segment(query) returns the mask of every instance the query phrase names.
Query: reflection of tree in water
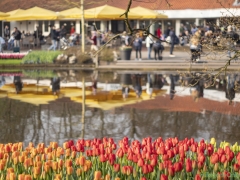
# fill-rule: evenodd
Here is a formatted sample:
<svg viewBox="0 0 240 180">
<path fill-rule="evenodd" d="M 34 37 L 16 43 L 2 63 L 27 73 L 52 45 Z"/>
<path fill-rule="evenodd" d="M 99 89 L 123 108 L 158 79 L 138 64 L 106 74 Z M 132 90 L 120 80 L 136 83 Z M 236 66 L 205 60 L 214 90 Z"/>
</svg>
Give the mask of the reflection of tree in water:
<svg viewBox="0 0 240 180">
<path fill-rule="evenodd" d="M 24 137 L 24 132 L 26 124 L 25 125 L 25 120 L 32 117 L 34 111 L 34 107 L 29 104 L 13 100 L 7 98 L 4 98 L 0 99 L 0 125 L 1 129 L 0 134 L 0 140 L 2 143 L 15 142 L 23 141 Z"/>
<path fill-rule="evenodd" d="M 116 141 L 126 136 L 130 138 L 141 139 L 148 136 L 155 138 L 161 136 L 164 138 L 177 136 L 180 139 L 187 137 L 197 138 L 199 140 L 202 138 L 209 139 L 215 137 L 220 140 L 226 140 L 232 142 L 237 141 L 240 137 L 239 129 L 240 125 L 240 120 L 239 116 L 210 112 L 197 113 L 189 112 L 173 112 L 165 111 L 160 109 L 156 110 L 150 110 L 134 108 L 118 108 L 108 111 L 104 111 L 99 109 L 86 107 L 85 119 L 84 136 L 87 139 L 92 138 L 113 137 Z M 60 144 L 69 139 L 79 139 L 82 130 L 81 117 L 81 104 L 75 103 L 68 100 L 60 99 L 47 105 L 35 106 L 17 101 L 8 99 L 0 99 L 0 124 L 1 126 L 0 137 L 1 142 L 5 143 L 10 142 L 24 141 L 26 144 L 30 141 L 36 144 L 40 142 L 48 143 L 51 141 L 56 141 Z"/>
</svg>

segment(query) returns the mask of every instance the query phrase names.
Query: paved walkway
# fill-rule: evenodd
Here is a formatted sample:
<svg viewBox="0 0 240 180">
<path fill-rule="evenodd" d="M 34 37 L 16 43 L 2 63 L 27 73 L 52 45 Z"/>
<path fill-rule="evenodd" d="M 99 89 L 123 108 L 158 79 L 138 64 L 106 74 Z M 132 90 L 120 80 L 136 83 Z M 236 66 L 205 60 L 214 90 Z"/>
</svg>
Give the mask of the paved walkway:
<svg viewBox="0 0 240 180">
<path fill-rule="evenodd" d="M 169 57 L 169 48 L 165 48 L 165 49 L 162 56 L 163 56 L 163 60 L 159 61 L 158 59 L 157 61 L 153 59 L 149 60 L 148 58 L 147 51 L 146 49 L 142 51 L 142 61 L 136 61 L 135 58 L 135 52 L 133 49 L 131 56 L 131 60 L 119 60 L 115 63 L 108 65 L 101 65 L 97 68 L 100 69 L 147 69 L 176 70 L 190 69 L 197 70 L 217 69 L 218 68 L 224 67 L 229 59 L 227 56 L 227 53 L 223 52 L 206 52 L 208 51 L 203 52 L 201 56 L 200 61 L 193 63 L 191 61 L 191 56 L 190 52 L 189 47 L 176 47 L 174 53 L 175 57 Z M 240 68 L 240 58 L 239 60 L 233 61 L 231 62 L 230 66 L 227 67 L 230 69 L 235 69 L 239 70 Z M 151 55 L 152 59 L 154 56 L 154 52 L 152 52 Z"/>
</svg>

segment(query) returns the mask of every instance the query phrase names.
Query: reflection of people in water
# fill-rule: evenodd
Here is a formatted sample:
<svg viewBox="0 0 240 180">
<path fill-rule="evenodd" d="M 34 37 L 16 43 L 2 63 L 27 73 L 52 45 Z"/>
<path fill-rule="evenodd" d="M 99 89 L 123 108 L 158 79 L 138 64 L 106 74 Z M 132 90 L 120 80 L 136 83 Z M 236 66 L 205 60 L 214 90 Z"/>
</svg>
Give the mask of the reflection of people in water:
<svg viewBox="0 0 240 180">
<path fill-rule="evenodd" d="M 140 74 L 135 74 L 137 75 L 133 75 L 133 85 L 137 98 L 140 98 L 142 93 L 142 88 L 141 83 L 142 75 Z"/>
<path fill-rule="evenodd" d="M 17 94 L 22 91 L 23 85 L 23 83 L 20 76 L 14 76 L 14 78 L 13 82 L 15 86 L 16 92 Z"/>
<path fill-rule="evenodd" d="M 121 74 L 120 79 L 120 83 L 122 87 L 122 95 L 125 100 L 127 98 L 130 91 L 131 85 L 132 85 L 132 81 L 131 74 Z"/>
<path fill-rule="evenodd" d="M 173 75 L 171 73 L 169 77 L 170 77 L 170 93 L 169 91 L 170 96 L 170 100 L 173 100 L 175 92 L 175 80 Z"/>
<path fill-rule="evenodd" d="M 96 95 L 97 93 L 97 87 L 98 73 L 97 71 L 94 71 L 92 75 L 92 84 L 91 88 L 92 86 L 92 91 L 93 95 Z"/>
<path fill-rule="evenodd" d="M 149 73 L 147 75 L 146 92 L 149 96 L 151 98 L 152 97 L 153 89 L 154 75 Z"/>
<path fill-rule="evenodd" d="M 227 75 L 226 80 L 227 81 L 226 85 L 226 89 L 225 91 L 226 97 L 228 100 L 228 104 L 231 105 L 233 100 L 235 97 L 235 91 L 236 79 L 236 75 L 232 74 L 234 75 Z"/>
<path fill-rule="evenodd" d="M 156 89 L 161 89 L 164 85 L 165 81 L 164 77 L 160 74 L 155 74 L 154 77 L 153 88 Z"/>
<path fill-rule="evenodd" d="M 204 85 L 203 80 L 195 79 L 194 78 L 191 82 L 191 86 L 192 85 L 194 86 L 190 88 L 190 92 L 192 96 L 194 101 L 197 102 L 199 98 L 203 97 L 204 93 L 203 94 L 204 90 Z"/>
<path fill-rule="evenodd" d="M 53 77 L 55 78 L 51 78 L 52 93 L 55 95 L 58 93 L 59 93 L 60 89 L 60 78 L 58 77 Z"/>
<path fill-rule="evenodd" d="M 4 76 L 0 76 L 0 89 L 4 84 L 5 86 L 6 81 Z"/>
</svg>

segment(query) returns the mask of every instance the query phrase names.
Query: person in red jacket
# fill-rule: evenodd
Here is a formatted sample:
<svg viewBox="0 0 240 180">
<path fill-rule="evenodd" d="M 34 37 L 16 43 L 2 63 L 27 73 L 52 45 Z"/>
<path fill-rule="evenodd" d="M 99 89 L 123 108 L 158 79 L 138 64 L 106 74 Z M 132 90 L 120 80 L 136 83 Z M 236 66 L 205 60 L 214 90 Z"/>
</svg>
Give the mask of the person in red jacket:
<svg viewBox="0 0 240 180">
<path fill-rule="evenodd" d="M 157 37 L 160 39 L 162 35 L 161 28 L 161 26 L 159 26 L 157 30 Z"/>
<path fill-rule="evenodd" d="M 75 32 L 75 28 L 76 27 L 72 26 L 70 31 L 70 35 L 74 34 Z"/>
</svg>

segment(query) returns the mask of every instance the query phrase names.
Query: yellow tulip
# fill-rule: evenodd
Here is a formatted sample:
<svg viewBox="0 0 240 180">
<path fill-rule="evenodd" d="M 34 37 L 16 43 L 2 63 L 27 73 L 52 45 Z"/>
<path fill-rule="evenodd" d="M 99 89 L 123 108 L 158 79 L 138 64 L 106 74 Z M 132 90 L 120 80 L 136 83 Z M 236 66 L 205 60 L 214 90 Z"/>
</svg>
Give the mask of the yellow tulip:
<svg viewBox="0 0 240 180">
<path fill-rule="evenodd" d="M 211 138 L 210 143 L 210 144 L 214 145 L 216 143 L 216 139 L 215 138 Z"/>
</svg>

